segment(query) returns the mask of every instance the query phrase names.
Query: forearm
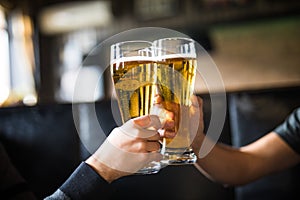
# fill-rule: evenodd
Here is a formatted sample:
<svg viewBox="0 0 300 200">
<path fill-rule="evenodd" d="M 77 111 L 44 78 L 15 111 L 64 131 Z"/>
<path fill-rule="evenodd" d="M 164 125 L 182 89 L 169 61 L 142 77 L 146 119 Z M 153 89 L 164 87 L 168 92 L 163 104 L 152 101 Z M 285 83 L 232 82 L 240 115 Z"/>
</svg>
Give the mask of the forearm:
<svg viewBox="0 0 300 200">
<path fill-rule="evenodd" d="M 236 148 L 220 143 L 216 143 L 207 137 L 202 133 L 199 132 L 192 145 L 194 151 L 198 156 L 196 167 L 205 175 L 210 179 L 216 182 L 221 183 L 225 185 L 241 185 L 249 182 L 261 176 L 258 169 L 255 169 L 255 165 L 252 163 L 261 163 L 260 158 L 255 156 L 247 151 L 244 151 L 240 148 Z"/>
<path fill-rule="evenodd" d="M 216 182 L 221 183 L 225 185 L 241 185 L 247 183 L 251 181 L 255 178 L 251 169 L 250 160 L 252 159 L 250 155 L 241 151 L 238 149 L 222 144 L 218 143 L 213 148 L 206 156 L 202 158 L 198 158 L 197 162 L 196 167 L 201 171 L 210 179 Z"/>
<path fill-rule="evenodd" d="M 285 141 L 274 132 L 269 133 L 252 143 L 239 148 L 235 148 L 211 141 L 207 136 L 206 138 L 203 132 L 204 128 L 202 108 L 203 103 L 200 97 L 198 99 L 198 103 L 193 102 L 194 107 L 191 108 L 192 117 L 198 116 L 197 114 L 199 111 L 199 119 L 200 123 L 198 128 L 197 135 L 194 139 L 192 145 L 193 151 L 197 154 L 198 158 L 196 166 L 206 176 L 214 181 L 229 185 L 240 185 L 248 183 L 269 174 L 275 173 L 300 163 L 300 157 L 299 152 L 293 150 L 298 149 L 297 142 L 299 126 L 292 126 L 292 125 L 280 127 L 277 131 L 284 132 L 280 135 L 284 135 Z M 294 114 L 290 121 L 290 123 L 298 122 L 300 117 Z M 296 141 L 288 143 L 288 136 L 292 138 L 296 138 Z M 288 134 L 285 134 L 285 131 L 296 136 L 292 137 Z M 294 144 L 292 149 L 291 144 Z"/>
<path fill-rule="evenodd" d="M 300 162 L 300 156 L 295 152 L 276 134 L 272 132 L 273 133 L 268 134 L 254 142 L 246 146 L 239 148 L 234 148 L 223 144 L 217 143 L 207 155 L 202 158 L 198 158 L 197 165 L 200 171 L 204 171 L 207 176 L 215 181 L 225 184 L 232 185 L 240 185 L 248 183 L 269 174 L 275 173 L 290 167 Z M 198 145 L 196 149 L 197 149 L 200 143 L 202 145 L 204 137 L 202 133 L 196 141 Z"/>
</svg>

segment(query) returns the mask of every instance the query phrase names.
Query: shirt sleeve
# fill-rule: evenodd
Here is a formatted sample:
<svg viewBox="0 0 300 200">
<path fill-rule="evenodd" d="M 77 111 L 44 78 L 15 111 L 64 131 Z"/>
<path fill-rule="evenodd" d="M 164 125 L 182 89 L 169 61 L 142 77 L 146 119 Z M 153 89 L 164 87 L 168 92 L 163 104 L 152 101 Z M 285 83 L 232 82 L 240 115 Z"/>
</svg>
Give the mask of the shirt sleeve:
<svg viewBox="0 0 300 200">
<path fill-rule="evenodd" d="M 292 149 L 299 154 L 300 154 L 300 107 L 296 109 L 286 118 L 286 119 L 283 123 L 273 130 L 292 148 Z"/>
<path fill-rule="evenodd" d="M 57 191 L 50 196 L 45 198 L 45 200 L 76 200 L 87 199 L 91 200 L 95 199 L 100 200 L 98 199 L 104 200 L 110 197 L 112 192 L 110 184 L 104 179 L 87 164 L 84 162 L 82 162 L 66 181 Z"/>
</svg>

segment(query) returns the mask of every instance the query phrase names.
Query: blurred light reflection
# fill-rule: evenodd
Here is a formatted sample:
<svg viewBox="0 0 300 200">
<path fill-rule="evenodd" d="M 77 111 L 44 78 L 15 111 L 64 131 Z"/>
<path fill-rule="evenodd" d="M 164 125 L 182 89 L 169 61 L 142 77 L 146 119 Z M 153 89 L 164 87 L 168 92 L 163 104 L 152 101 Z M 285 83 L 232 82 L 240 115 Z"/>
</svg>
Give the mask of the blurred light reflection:
<svg viewBox="0 0 300 200">
<path fill-rule="evenodd" d="M 0 107 L 6 101 L 9 95 L 10 87 L 10 78 L 9 59 L 9 41 L 8 36 L 7 25 L 4 13 L 4 9 L 0 6 L 0 55 Z"/>
<path fill-rule="evenodd" d="M 12 33 L 10 41 L 11 51 L 11 87 L 10 102 L 8 102 L 12 104 L 27 103 L 22 100 L 29 95 L 32 99 L 34 96 L 36 100 L 37 98 L 36 89 L 34 76 L 35 64 L 34 56 L 33 37 L 33 27 L 31 19 L 20 10 L 17 10 L 12 13 L 10 20 L 11 20 L 11 25 Z"/>
</svg>

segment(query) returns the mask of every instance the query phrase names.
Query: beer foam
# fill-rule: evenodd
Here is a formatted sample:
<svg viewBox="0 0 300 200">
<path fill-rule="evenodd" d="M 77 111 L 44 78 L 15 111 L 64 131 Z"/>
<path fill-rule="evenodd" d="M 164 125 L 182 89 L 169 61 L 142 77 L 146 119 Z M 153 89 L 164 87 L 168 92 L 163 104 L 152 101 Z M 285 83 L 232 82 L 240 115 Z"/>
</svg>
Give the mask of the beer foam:
<svg viewBox="0 0 300 200">
<path fill-rule="evenodd" d="M 176 53 L 172 54 L 157 56 L 156 58 L 159 62 L 159 60 L 172 59 L 177 58 L 192 59 L 196 59 L 196 53 L 192 53 L 178 54 L 174 54 Z"/>
<path fill-rule="evenodd" d="M 124 57 L 116 59 L 111 60 L 110 64 L 113 65 L 111 64 L 115 64 L 125 62 L 140 61 L 144 61 L 155 62 L 156 60 L 156 58 L 155 57 L 147 56 L 133 56 L 129 57 Z"/>
<path fill-rule="evenodd" d="M 189 59 L 196 59 L 196 53 L 194 52 L 192 53 L 176 54 L 172 54 L 157 56 L 154 57 L 140 56 L 124 57 L 116 59 L 111 60 L 110 64 L 116 64 L 124 62 L 142 61 L 156 62 L 161 60 L 168 59 L 180 58 Z"/>
</svg>

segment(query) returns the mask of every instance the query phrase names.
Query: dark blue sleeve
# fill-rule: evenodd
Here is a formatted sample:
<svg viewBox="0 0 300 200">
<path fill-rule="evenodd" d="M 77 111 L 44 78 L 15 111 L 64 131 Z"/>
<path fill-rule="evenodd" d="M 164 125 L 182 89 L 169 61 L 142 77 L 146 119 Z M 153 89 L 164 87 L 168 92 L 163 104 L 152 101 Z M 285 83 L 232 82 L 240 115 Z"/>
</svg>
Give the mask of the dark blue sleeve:
<svg viewBox="0 0 300 200">
<path fill-rule="evenodd" d="M 297 108 L 287 117 L 285 121 L 274 130 L 292 149 L 299 154 L 300 154 L 300 108 Z"/>
<path fill-rule="evenodd" d="M 54 194 L 46 198 L 48 200 L 57 199 L 55 200 L 61 199 L 65 200 L 69 199 L 74 200 L 80 200 L 84 199 L 93 200 L 93 199 L 102 200 L 109 199 L 112 192 L 110 184 L 97 173 L 87 164 L 84 162 L 82 162 L 66 181 Z"/>
</svg>

